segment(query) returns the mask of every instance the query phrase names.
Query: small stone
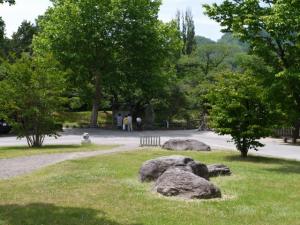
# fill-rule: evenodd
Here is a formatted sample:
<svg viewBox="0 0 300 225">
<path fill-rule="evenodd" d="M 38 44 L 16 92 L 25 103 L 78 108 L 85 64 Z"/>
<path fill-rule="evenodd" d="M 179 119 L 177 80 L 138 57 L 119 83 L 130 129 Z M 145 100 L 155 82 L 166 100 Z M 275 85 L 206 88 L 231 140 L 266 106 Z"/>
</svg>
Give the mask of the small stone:
<svg viewBox="0 0 300 225">
<path fill-rule="evenodd" d="M 231 173 L 230 168 L 225 165 L 221 164 L 212 164 L 207 166 L 209 174 L 209 177 L 223 176 L 227 176 L 231 175 Z"/>
</svg>

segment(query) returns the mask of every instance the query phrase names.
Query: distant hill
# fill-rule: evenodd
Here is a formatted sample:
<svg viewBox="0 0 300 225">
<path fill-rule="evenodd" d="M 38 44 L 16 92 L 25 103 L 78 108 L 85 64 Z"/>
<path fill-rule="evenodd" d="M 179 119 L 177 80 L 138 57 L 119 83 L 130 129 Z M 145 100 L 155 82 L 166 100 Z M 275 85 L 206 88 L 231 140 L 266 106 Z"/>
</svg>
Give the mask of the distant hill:
<svg viewBox="0 0 300 225">
<path fill-rule="evenodd" d="M 195 36 L 196 41 L 197 45 L 203 45 L 207 44 L 216 43 L 216 42 L 208 38 L 201 36 Z"/>
<path fill-rule="evenodd" d="M 218 43 L 226 44 L 230 45 L 237 46 L 243 51 L 248 51 L 249 47 L 249 45 L 248 44 L 243 42 L 236 38 L 230 33 L 228 33 L 224 34 L 221 38 L 221 39 L 218 40 Z"/>
</svg>

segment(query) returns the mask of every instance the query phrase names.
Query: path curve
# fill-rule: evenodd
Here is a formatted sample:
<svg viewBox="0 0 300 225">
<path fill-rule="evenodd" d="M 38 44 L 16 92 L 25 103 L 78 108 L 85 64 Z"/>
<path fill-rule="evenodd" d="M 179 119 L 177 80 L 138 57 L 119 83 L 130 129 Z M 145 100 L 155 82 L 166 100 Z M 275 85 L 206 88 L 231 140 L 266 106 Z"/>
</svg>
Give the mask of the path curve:
<svg viewBox="0 0 300 225">
<path fill-rule="evenodd" d="M 138 145 L 124 145 L 108 150 L 104 150 L 84 152 L 59 153 L 55 154 L 46 154 L 30 156 L 23 157 L 19 157 L 7 159 L 0 159 L 0 179 L 7 179 L 26 174 L 47 166 L 51 165 L 68 160 L 72 160 L 96 156 L 101 155 L 112 154 L 121 152 L 134 151 L 138 148 Z"/>
</svg>

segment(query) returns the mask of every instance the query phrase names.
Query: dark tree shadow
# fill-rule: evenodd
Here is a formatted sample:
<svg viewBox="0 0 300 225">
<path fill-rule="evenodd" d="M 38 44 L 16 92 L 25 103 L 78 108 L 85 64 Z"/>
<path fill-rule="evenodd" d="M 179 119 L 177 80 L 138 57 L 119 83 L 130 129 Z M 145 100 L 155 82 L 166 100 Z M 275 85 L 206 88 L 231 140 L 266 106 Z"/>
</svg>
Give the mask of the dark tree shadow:
<svg viewBox="0 0 300 225">
<path fill-rule="evenodd" d="M 239 155 L 229 155 L 224 157 L 229 161 L 244 162 L 258 163 L 269 164 L 294 164 L 300 166 L 300 162 L 291 160 L 287 160 L 283 159 L 268 157 L 260 156 L 256 156 L 250 155 L 246 158 L 243 158 Z"/>
<path fill-rule="evenodd" d="M 285 174 L 289 173 L 293 173 L 300 174 L 300 163 L 299 161 L 291 160 L 280 159 L 276 158 L 272 158 L 260 156 L 253 156 L 251 155 L 246 158 L 243 158 L 238 155 L 231 155 L 229 156 L 225 156 L 226 160 L 233 162 L 248 162 L 262 164 L 274 164 L 274 167 L 270 168 L 264 168 L 264 170 Z"/>
<path fill-rule="evenodd" d="M 281 166 L 274 168 L 266 168 L 264 169 L 271 172 L 275 172 L 279 174 L 290 174 L 288 173 L 300 174 L 300 163 L 297 164 L 299 165 L 293 165 L 289 164 L 287 165 Z"/>
<path fill-rule="evenodd" d="M 36 203 L 25 205 L 19 205 L 15 204 L 11 205 L 0 205 L 0 223 L 2 222 L 6 225 L 143 225 L 141 224 L 122 224 L 112 220 L 108 219 L 104 212 L 92 209 L 87 208 L 65 207 L 57 206 L 52 204 Z"/>
</svg>

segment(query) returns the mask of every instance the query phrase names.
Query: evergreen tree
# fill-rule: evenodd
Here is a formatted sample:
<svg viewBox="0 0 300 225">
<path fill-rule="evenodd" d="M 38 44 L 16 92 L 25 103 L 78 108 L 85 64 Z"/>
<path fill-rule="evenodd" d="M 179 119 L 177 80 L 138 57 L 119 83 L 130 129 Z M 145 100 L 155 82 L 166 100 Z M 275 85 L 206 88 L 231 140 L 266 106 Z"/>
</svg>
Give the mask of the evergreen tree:
<svg viewBox="0 0 300 225">
<path fill-rule="evenodd" d="M 183 43 L 182 54 L 185 55 L 191 55 L 193 51 L 196 47 L 195 30 L 194 20 L 192 15 L 192 11 L 189 9 L 187 9 L 185 13 L 180 13 L 180 11 L 177 12 L 176 17 L 177 25 L 178 29 L 180 32 Z"/>
</svg>

